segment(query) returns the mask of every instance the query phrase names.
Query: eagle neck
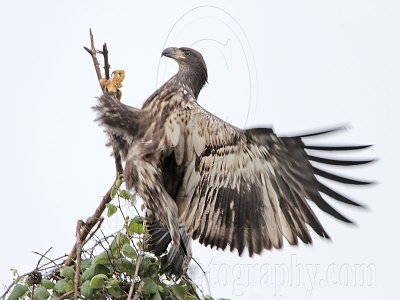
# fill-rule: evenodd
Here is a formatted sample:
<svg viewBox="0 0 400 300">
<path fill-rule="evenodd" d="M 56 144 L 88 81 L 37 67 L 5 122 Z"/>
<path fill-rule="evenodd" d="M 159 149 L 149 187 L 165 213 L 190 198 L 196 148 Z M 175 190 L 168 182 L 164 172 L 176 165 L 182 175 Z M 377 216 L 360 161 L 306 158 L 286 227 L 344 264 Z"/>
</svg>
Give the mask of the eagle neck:
<svg viewBox="0 0 400 300">
<path fill-rule="evenodd" d="M 193 95 L 197 100 L 197 98 L 201 90 L 207 81 L 207 72 L 208 71 L 203 68 L 199 67 L 200 68 L 189 68 L 181 67 L 180 65 L 179 71 L 176 75 L 176 79 L 179 85 L 183 86 L 183 87 L 188 89 Z"/>
</svg>

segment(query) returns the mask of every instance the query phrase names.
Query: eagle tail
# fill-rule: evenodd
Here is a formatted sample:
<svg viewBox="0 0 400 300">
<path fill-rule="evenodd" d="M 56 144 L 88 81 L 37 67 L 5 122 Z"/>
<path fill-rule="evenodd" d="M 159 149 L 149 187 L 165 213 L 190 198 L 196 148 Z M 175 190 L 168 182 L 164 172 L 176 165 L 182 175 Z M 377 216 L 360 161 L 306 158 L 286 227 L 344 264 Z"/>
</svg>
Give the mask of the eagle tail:
<svg viewBox="0 0 400 300">
<path fill-rule="evenodd" d="M 166 270 L 172 274 L 180 276 L 186 273 L 191 257 L 192 257 L 191 240 L 184 227 L 180 227 L 179 232 L 181 239 L 180 247 L 172 243 L 167 256 L 167 266 Z M 146 219 L 146 227 L 149 235 L 147 242 L 151 252 L 153 252 L 156 256 L 160 256 L 167 251 L 167 249 L 172 240 L 171 236 L 167 228 L 163 226 L 159 221 L 155 219 L 153 214 L 148 209 Z"/>
<path fill-rule="evenodd" d="M 191 238 L 186 232 L 185 227 L 180 227 L 179 231 L 181 238 L 181 246 L 179 246 L 172 244 L 167 255 L 168 267 L 166 269 L 175 275 L 180 276 L 186 273 L 192 256 L 191 242 Z"/>
<path fill-rule="evenodd" d="M 151 212 L 147 209 L 147 215 L 145 220 L 147 231 L 149 236 L 147 240 L 147 243 L 149 247 L 151 252 L 152 252 L 157 256 L 161 256 L 167 249 L 172 240 L 170 235 L 168 229 L 162 225 L 159 221 L 155 219 Z"/>
</svg>

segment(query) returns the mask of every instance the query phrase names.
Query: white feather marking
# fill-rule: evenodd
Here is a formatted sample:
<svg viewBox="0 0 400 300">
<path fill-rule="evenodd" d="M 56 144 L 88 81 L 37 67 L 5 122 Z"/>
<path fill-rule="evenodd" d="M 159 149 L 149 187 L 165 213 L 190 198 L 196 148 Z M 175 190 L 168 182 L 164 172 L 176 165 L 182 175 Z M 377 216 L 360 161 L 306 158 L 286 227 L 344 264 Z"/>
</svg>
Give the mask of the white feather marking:
<svg viewBox="0 0 400 300">
<path fill-rule="evenodd" d="M 192 140 L 196 154 L 199 156 L 203 153 L 205 146 L 205 139 L 199 134 L 198 129 L 195 129 L 192 133 Z"/>
<path fill-rule="evenodd" d="M 193 154 L 194 154 L 192 139 L 192 137 L 190 133 L 187 137 L 187 159 L 188 161 L 192 161 L 194 156 Z"/>
<path fill-rule="evenodd" d="M 179 138 L 178 144 L 176 146 L 174 150 L 175 155 L 175 159 L 178 166 L 181 165 L 184 157 L 185 149 L 185 139 L 183 135 L 184 131 L 181 127 L 180 130 L 179 130 L 181 134 Z"/>
<path fill-rule="evenodd" d="M 272 244 L 275 248 L 279 247 L 281 243 L 281 228 L 278 213 L 274 211 L 279 209 L 279 205 L 278 196 L 272 185 L 270 180 L 267 180 L 267 189 L 269 196 L 270 202 L 270 206 L 267 210 L 268 220 L 267 226 L 271 228 L 271 234 L 270 236 Z"/>
<path fill-rule="evenodd" d="M 170 141 L 172 147 L 175 147 L 178 143 L 181 136 L 181 132 L 180 125 L 174 120 L 169 121 L 171 122 L 167 122 L 165 130 L 167 136 L 169 141 Z"/>
</svg>

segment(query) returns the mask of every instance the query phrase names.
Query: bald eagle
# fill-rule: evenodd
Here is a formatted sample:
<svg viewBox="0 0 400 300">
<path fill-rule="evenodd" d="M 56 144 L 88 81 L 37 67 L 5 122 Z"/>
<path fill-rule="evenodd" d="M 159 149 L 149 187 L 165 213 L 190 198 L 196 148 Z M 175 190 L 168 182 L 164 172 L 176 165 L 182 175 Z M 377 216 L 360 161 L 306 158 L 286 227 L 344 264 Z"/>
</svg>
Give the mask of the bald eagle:
<svg viewBox="0 0 400 300">
<path fill-rule="evenodd" d="M 172 58 L 179 64 L 179 71 L 148 98 L 140 109 L 128 106 L 120 102 L 114 93 L 106 93 L 101 96 L 96 107 L 99 122 L 114 134 L 116 143 L 125 162 L 124 179 L 128 189 L 134 189 L 143 199 L 147 209 L 146 224 L 149 234 L 149 245 L 157 256 L 163 254 L 171 243 L 168 257 L 173 273 L 180 274 L 185 273 L 192 255 L 191 240 L 198 239 L 201 244 L 222 249 L 236 250 L 240 256 L 246 247 L 250 256 L 261 253 L 263 249 L 282 248 L 284 237 L 290 245 L 297 245 L 299 239 L 306 244 L 312 243 L 309 227 L 323 238 L 330 238 L 308 203 L 313 202 L 323 211 L 344 222 L 352 222 L 326 202 L 322 195 L 353 206 L 361 206 L 318 181 L 318 176 L 346 184 L 362 185 L 370 183 L 339 176 L 322 170 L 311 164 L 311 162 L 348 166 L 367 163 L 371 160 L 337 160 L 314 156 L 307 153 L 306 149 L 325 151 L 342 151 L 362 149 L 369 146 L 320 146 L 304 144 L 302 139 L 329 132 L 317 132 L 301 136 L 279 137 L 269 128 L 240 129 L 224 121 L 210 113 L 198 104 L 197 99 L 202 88 L 207 81 L 207 68 L 202 55 L 192 48 L 168 48 L 161 52 L 163 56 Z"/>
</svg>

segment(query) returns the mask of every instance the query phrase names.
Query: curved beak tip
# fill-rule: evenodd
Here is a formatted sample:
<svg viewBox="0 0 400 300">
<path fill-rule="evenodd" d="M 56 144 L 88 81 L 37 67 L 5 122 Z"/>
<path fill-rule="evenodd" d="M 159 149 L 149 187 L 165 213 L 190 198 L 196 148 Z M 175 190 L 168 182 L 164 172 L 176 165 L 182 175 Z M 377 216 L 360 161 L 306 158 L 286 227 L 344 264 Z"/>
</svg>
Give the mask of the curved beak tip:
<svg viewBox="0 0 400 300">
<path fill-rule="evenodd" d="M 162 52 L 161 56 L 171 57 L 172 58 L 177 54 L 179 49 L 174 47 L 171 47 L 164 49 Z"/>
</svg>

